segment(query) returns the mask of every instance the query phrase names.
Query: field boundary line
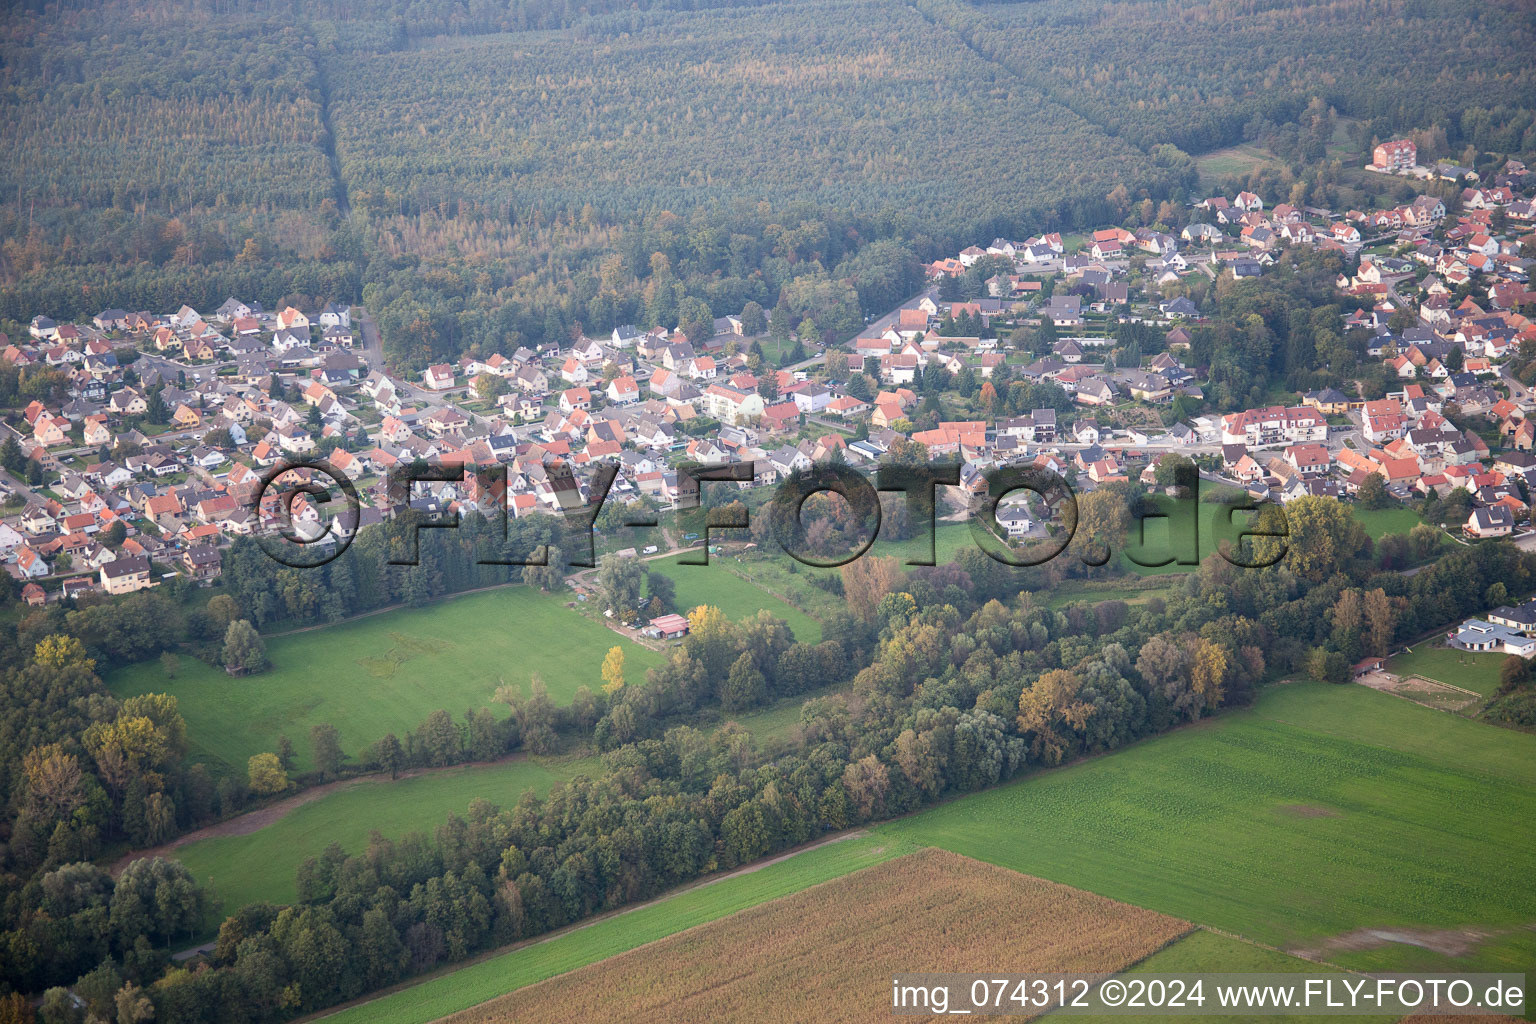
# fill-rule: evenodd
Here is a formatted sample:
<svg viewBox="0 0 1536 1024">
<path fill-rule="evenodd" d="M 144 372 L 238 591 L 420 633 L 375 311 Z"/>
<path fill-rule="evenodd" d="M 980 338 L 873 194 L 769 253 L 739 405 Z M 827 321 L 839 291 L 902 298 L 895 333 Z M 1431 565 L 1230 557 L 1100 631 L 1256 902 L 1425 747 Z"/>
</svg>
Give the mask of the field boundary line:
<svg viewBox="0 0 1536 1024">
<path fill-rule="evenodd" d="M 1210 925 L 1197 924 L 1194 929 L 1202 930 L 1258 948 L 1350 974 L 1360 975 L 1366 972 L 1345 967 L 1334 962 L 1307 955 L 1302 951 L 1287 950 L 1252 938 L 1241 934 Z"/>
<path fill-rule="evenodd" d="M 615 918 L 666 902 L 695 889 L 705 888 L 732 878 L 750 874 L 816 849 L 848 840 L 872 835 L 866 827 L 846 830 L 730 870 L 716 873 L 669 890 L 650 899 L 608 911 L 539 935 L 519 940 L 370 993 L 365 997 L 332 1006 L 316 1013 L 294 1018 L 295 1024 L 324 1020 L 341 1012 L 365 1005 L 512 952 L 542 944 Z M 632 948 L 637 949 L 713 922 L 704 922 Z M 814 885 L 796 891 L 809 891 Z M 913 852 L 924 847 L 914 846 Z M 550 977 L 560 977 L 570 971 Z M 586 964 L 571 969 L 578 970 Z"/>
<path fill-rule="evenodd" d="M 1417 678 L 1430 682 L 1465 695 L 1479 699 L 1485 699 L 1483 695 L 1475 691 L 1461 687 L 1427 675 L 1421 672 L 1407 674 L 1406 678 L 1410 680 Z"/>
<path fill-rule="evenodd" d="M 278 632 L 261 634 L 264 639 L 274 639 L 346 624 L 393 611 L 416 607 L 425 608 L 436 604 L 448 602 L 461 597 L 518 586 L 530 586 L 524 582 L 518 581 L 491 585 L 442 595 L 421 606 L 412 606 L 405 602 L 393 604 L 337 620 L 333 622 L 320 623 Z"/>
<path fill-rule="evenodd" d="M 115 876 L 133 860 L 168 856 L 180 847 L 204 840 L 252 835 L 279 822 L 303 806 L 333 794 L 362 786 L 394 783 L 424 776 L 474 768 L 483 768 L 523 761 L 533 762 L 528 752 L 520 749 L 500 757 L 488 760 L 466 761 L 440 766 L 423 766 L 403 770 L 388 779 L 386 769 L 360 772 L 307 787 L 281 797 L 262 806 L 254 807 L 179 835 L 158 846 L 129 851 L 115 860 L 109 870 Z M 236 827 L 253 819 L 258 819 L 248 827 Z"/>
</svg>

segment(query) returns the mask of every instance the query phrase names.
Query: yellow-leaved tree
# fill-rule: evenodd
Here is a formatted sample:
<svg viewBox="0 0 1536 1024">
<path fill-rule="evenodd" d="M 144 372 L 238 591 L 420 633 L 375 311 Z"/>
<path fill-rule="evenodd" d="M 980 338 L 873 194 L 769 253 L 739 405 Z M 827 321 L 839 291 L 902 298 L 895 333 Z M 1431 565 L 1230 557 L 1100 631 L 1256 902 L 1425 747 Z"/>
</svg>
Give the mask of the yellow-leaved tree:
<svg viewBox="0 0 1536 1024">
<path fill-rule="evenodd" d="M 1031 686 L 1024 689 L 1020 697 L 1018 722 L 1020 729 L 1030 735 L 1032 758 L 1050 765 L 1059 764 L 1067 754 L 1075 752 L 1094 708 L 1091 704 L 1079 699 L 1083 681 L 1069 670 L 1053 669 L 1042 674 Z"/>
<path fill-rule="evenodd" d="M 248 778 L 251 791 L 260 797 L 281 792 L 287 788 L 289 783 L 286 773 L 276 755 L 272 753 L 263 753 L 252 756 L 248 761 Z"/>
<path fill-rule="evenodd" d="M 613 695 L 623 688 L 625 684 L 624 673 L 625 651 L 619 646 L 613 646 L 607 653 L 602 664 L 601 673 L 603 681 L 602 689 L 605 694 Z"/>
<path fill-rule="evenodd" d="M 37 643 L 34 649 L 34 660 L 39 664 L 57 668 L 82 666 L 86 671 L 94 671 L 95 661 L 87 657 L 83 644 L 77 637 L 61 634 L 54 634 L 45 637 Z"/>
</svg>

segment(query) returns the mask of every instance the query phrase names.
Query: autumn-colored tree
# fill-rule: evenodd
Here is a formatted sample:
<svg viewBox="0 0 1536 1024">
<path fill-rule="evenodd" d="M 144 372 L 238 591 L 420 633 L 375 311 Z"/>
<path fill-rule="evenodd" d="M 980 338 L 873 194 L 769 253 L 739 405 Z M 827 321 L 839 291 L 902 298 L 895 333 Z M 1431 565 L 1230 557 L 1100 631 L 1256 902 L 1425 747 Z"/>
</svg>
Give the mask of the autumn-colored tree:
<svg viewBox="0 0 1536 1024">
<path fill-rule="evenodd" d="M 115 791 L 122 792 L 134 777 L 143 776 L 157 789 L 161 782 L 152 770 L 166 761 L 170 755 L 164 737 L 148 717 L 123 715 L 111 722 L 99 722 L 92 725 L 81 737 L 82 744 L 95 761 L 102 780 Z"/>
<path fill-rule="evenodd" d="M 1232 660 L 1225 648 L 1218 644 L 1203 638 L 1197 642 L 1191 659 L 1190 678 L 1192 692 L 1203 698 L 1205 710 L 1213 710 L 1221 705 L 1224 699 L 1228 673 L 1232 666 Z"/>
<path fill-rule="evenodd" d="M 885 765 L 875 755 L 871 754 L 845 767 L 842 779 L 854 820 L 868 820 L 876 815 L 883 806 L 884 798 L 889 788 L 889 774 Z"/>
<path fill-rule="evenodd" d="M 62 745 L 55 743 L 34 748 L 25 755 L 22 762 L 23 774 L 26 781 L 26 804 L 40 813 L 44 820 L 57 821 L 66 819 L 84 802 L 83 773 L 78 757 L 65 751 Z"/>
<path fill-rule="evenodd" d="M 116 993 L 115 1004 L 118 1024 L 143 1024 L 152 1020 L 155 1015 L 155 1008 L 148 995 L 130 980 Z"/>
<path fill-rule="evenodd" d="M 623 688 L 625 684 L 624 671 L 625 653 L 622 647 L 616 645 L 610 648 L 604 659 L 601 670 L 603 682 L 602 691 L 606 694 L 611 696 Z"/>
<path fill-rule="evenodd" d="M 920 791 L 933 796 L 943 787 L 942 765 L 936 754 L 931 734 L 927 733 L 919 735 L 909 728 L 900 733 L 895 742 L 895 759 L 898 767 L 906 778 Z"/>
<path fill-rule="evenodd" d="M 506 379 L 498 374 L 488 373 L 481 373 L 474 378 L 474 389 L 477 397 L 484 401 L 489 402 L 510 391 L 510 386 Z"/>
<path fill-rule="evenodd" d="M 1076 747 L 1080 737 L 1075 735 L 1083 732 L 1094 709 L 1091 704 L 1078 699 L 1083 683 L 1078 676 L 1068 670 L 1054 669 L 1044 673 L 1030 686 L 1024 689 L 1019 701 L 1018 725 L 1031 739 L 1031 757 L 1050 765 L 1059 764 L 1065 755 Z"/>
<path fill-rule="evenodd" d="M 1284 549 L 1285 566 L 1309 583 L 1318 583 L 1347 566 L 1357 555 L 1368 539 L 1362 527 L 1353 520 L 1349 507 L 1333 498 L 1306 496 L 1285 504 L 1284 513 L 1289 535 L 1284 538 L 1254 538 L 1254 551 L 1266 562 L 1272 554 Z"/>
<path fill-rule="evenodd" d="M 95 661 L 87 657 L 84 646 L 78 638 L 64 634 L 53 634 L 43 638 L 34 647 L 34 659 L 38 664 L 54 668 L 80 667 L 88 671 L 94 671 Z"/>
<path fill-rule="evenodd" d="M 251 791 L 259 796 L 271 795 L 284 791 L 289 786 L 289 781 L 275 753 L 260 753 L 248 759 L 248 779 Z"/>
<path fill-rule="evenodd" d="M 840 570 L 845 599 L 851 611 L 867 621 L 874 618 L 882 598 L 900 587 L 906 581 L 897 558 L 865 556 L 843 565 Z"/>
<path fill-rule="evenodd" d="M 0 1024 L 34 1024 L 36 1017 L 30 1001 L 20 993 L 14 992 L 0 997 Z"/>
<path fill-rule="evenodd" d="M 1072 562 L 1098 563 L 1106 551 L 1111 552 L 1121 549 L 1130 521 L 1130 505 L 1126 486 L 1122 484 L 1110 484 L 1078 497 L 1076 531 L 1067 551 L 1062 554 Z"/>
<path fill-rule="evenodd" d="M 1364 593 L 1364 615 L 1369 631 L 1371 652 L 1378 656 L 1389 655 L 1395 635 L 1397 614 L 1394 601 L 1380 587 Z"/>
<path fill-rule="evenodd" d="M 1335 629 L 1347 632 L 1360 629 L 1362 620 L 1362 607 L 1359 590 L 1347 589 L 1340 593 L 1330 612 Z"/>
<path fill-rule="evenodd" d="M 687 614 L 691 630 L 683 645 L 686 656 L 699 666 L 712 685 L 717 685 L 724 677 L 738 653 L 733 627 L 719 608 L 700 604 Z"/>
</svg>

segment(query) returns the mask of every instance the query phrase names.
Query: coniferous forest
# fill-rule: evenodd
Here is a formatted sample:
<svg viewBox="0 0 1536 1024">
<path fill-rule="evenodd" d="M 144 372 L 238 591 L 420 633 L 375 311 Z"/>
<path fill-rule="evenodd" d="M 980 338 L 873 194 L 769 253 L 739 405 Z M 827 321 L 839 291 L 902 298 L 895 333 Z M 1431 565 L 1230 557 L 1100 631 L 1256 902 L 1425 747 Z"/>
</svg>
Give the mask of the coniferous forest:
<svg viewBox="0 0 1536 1024">
<path fill-rule="evenodd" d="M 1187 199 L 1196 185 L 1191 155 L 1251 138 L 1287 139 L 1299 159 L 1327 146 L 1301 115 L 1311 103 L 1350 117 L 1357 143 L 1414 130 L 1493 152 L 1531 149 L 1530 25 L 1514 7 L 1494 4 L 1429 10 L 1421 4 L 1111 4 L 824 0 L 813 3 L 274 3 L 131 4 L 108 0 L 16 7 L 0 34 L 0 132 L 9 157 L 0 175 L 0 319 L 218 303 L 231 293 L 270 303 L 292 296 L 365 300 L 379 318 L 390 359 L 405 370 L 470 351 L 506 350 L 629 322 L 674 325 L 684 313 L 735 314 L 749 301 L 816 320 L 831 336 L 850 287 L 867 310 L 909 285 L 916 262 L 982 238 L 1112 222 L 1143 202 Z M 1447 79 L 1426 56 L 1451 48 L 1470 71 Z"/>
</svg>

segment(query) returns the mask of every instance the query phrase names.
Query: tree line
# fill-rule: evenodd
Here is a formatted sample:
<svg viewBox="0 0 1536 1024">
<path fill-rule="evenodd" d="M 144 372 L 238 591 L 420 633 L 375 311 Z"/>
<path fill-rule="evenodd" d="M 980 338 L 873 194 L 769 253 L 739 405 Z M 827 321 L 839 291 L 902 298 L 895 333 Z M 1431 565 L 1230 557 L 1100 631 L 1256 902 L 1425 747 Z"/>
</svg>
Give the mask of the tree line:
<svg viewBox="0 0 1536 1024">
<path fill-rule="evenodd" d="M 80 619 L 38 639 L 23 666 L 6 671 L 7 727 L 39 730 L 5 737 L 24 757 L 6 768 L 19 824 L 8 838 L 3 974 L 33 992 L 81 979 L 82 991 L 147 1000 L 159 1021 L 276 1020 L 323 1007 L 488 947 L 531 936 L 838 829 L 902 812 L 1011 777 L 1021 769 L 1103 751 L 1247 700 L 1263 677 L 1296 672 L 1342 680 L 1352 659 L 1390 647 L 1534 584 L 1536 557 L 1502 543 L 1455 549 L 1410 578 L 1388 569 L 1389 543 L 1372 543 L 1344 504 L 1307 498 L 1289 504 L 1290 554 L 1274 568 L 1240 571 L 1214 555 L 1168 593 L 1141 603 L 1081 600 L 1053 610 L 1037 599 L 1071 576 L 1105 576 L 1069 557 L 1016 570 L 971 549 L 950 565 L 904 570 L 892 559 L 862 558 L 840 570 L 844 607 L 826 619 L 819 643 L 803 642 L 767 613 L 732 623 L 710 607 L 691 610 L 692 633 L 641 685 L 604 670 L 607 686 L 556 709 L 540 686 L 497 693 L 508 714 L 435 712 L 408 740 L 374 745 L 359 760 L 389 770 L 405 752 L 427 765 L 504 749 L 588 742 L 605 751 L 602 774 L 497 807 L 482 801 L 429 835 L 372 841 L 364 851 L 329 850 L 302 865 L 295 905 L 231 908 L 210 966 L 168 966 L 165 950 L 203 907 L 195 887 L 174 867 L 144 861 L 115 884 L 69 842 L 70 823 L 83 808 L 110 806 L 140 777 L 148 817 L 180 814 L 167 804 L 188 787 L 153 789 L 184 773 L 185 730 L 168 698 L 109 699 L 93 674 Z M 730 714 L 845 679 L 843 693 L 805 702 L 795 734 L 759 745 L 732 723 L 706 733 L 693 726 L 702 712 Z M 1107 487 L 1083 511 L 1084 534 L 1125 527 L 1129 494 Z M 667 585 L 613 570 L 602 588 L 626 606 Z M 61 995 L 50 995 L 45 1019 L 69 1020 Z M 1413 533 L 1404 542 L 1433 547 Z"/>
</svg>

